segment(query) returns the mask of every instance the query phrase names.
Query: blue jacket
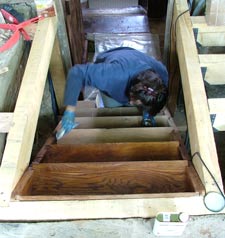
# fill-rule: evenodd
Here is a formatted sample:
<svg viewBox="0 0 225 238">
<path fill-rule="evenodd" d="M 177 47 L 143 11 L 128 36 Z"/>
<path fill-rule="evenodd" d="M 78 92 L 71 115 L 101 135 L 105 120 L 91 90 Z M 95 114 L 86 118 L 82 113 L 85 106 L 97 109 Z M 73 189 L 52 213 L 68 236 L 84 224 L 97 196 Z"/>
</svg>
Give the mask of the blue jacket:
<svg viewBox="0 0 225 238">
<path fill-rule="evenodd" d="M 165 85 L 168 86 L 168 75 L 167 71 L 165 67 L 161 62 L 156 60 L 156 59 L 129 47 L 120 47 L 99 54 L 95 62 L 96 63 L 89 63 L 80 65 L 76 65 L 70 69 L 68 74 L 66 86 L 65 90 L 64 103 L 65 105 L 69 105 L 76 106 L 77 102 L 81 89 L 85 86 L 92 86 L 98 89 L 114 99 L 119 102 L 126 105 L 129 101 L 128 95 L 128 91 L 130 87 L 132 79 L 139 73 L 145 70 L 149 69 L 153 69 L 162 79 Z"/>
</svg>

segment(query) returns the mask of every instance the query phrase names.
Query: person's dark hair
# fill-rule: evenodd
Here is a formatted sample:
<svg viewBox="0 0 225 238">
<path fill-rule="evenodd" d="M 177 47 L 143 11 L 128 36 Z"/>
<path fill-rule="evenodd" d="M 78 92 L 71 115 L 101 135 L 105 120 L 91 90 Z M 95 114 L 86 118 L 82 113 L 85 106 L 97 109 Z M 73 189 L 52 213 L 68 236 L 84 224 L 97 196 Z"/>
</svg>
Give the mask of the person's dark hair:
<svg viewBox="0 0 225 238">
<path fill-rule="evenodd" d="M 130 89 L 129 94 L 131 100 L 140 100 L 142 103 L 141 107 L 146 110 L 153 116 L 154 116 L 163 108 L 166 103 L 168 92 L 167 88 L 163 82 L 159 75 L 152 70 L 145 70 L 137 75 L 132 81 Z"/>
</svg>

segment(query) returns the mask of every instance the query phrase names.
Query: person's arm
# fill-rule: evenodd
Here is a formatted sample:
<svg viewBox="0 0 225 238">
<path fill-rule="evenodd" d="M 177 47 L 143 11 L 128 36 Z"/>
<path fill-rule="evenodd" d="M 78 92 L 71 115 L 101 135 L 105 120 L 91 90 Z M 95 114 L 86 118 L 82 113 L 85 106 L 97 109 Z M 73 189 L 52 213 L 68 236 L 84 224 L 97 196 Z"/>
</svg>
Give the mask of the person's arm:
<svg viewBox="0 0 225 238">
<path fill-rule="evenodd" d="M 76 116 L 75 114 L 77 101 L 81 90 L 83 85 L 85 84 L 85 76 L 83 72 L 84 71 L 80 69 L 87 67 L 84 65 L 78 65 L 71 68 L 68 74 L 64 97 L 64 104 L 66 107 L 64 111 L 61 123 L 61 127 L 59 130 L 56 134 L 56 138 L 59 139 L 69 132 L 79 124 L 75 122 L 75 118 Z"/>
</svg>

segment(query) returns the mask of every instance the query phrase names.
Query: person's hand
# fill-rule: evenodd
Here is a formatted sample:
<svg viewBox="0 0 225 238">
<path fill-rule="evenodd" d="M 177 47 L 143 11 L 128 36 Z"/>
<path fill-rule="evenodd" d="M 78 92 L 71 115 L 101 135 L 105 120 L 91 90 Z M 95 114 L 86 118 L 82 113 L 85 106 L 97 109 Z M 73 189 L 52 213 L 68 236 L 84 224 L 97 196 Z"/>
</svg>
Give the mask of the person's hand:
<svg viewBox="0 0 225 238">
<path fill-rule="evenodd" d="M 143 116 L 142 125 L 145 127 L 155 127 L 156 125 L 155 118 L 148 113 L 148 112 L 144 110 L 143 112 Z"/>
<path fill-rule="evenodd" d="M 75 112 L 73 111 L 65 110 L 62 118 L 61 126 L 64 131 L 65 134 L 69 132 L 73 129 L 75 128 Z"/>
</svg>

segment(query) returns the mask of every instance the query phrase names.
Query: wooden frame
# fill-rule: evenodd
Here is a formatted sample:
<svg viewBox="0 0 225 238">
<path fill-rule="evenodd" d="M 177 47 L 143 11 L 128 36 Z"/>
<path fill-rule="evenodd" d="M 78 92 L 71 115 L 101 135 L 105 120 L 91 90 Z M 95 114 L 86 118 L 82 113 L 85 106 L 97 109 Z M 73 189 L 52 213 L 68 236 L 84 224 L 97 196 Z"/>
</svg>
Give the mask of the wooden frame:
<svg viewBox="0 0 225 238">
<path fill-rule="evenodd" d="M 44 220 L 92 219 L 105 218 L 153 217 L 160 211 L 179 211 L 186 212 L 192 215 L 211 214 L 211 212 L 205 208 L 203 200 L 204 192 L 199 185 L 194 185 L 197 192 L 183 193 L 163 193 L 147 195 L 143 194 L 131 197 L 124 196 L 106 197 L 96 197 L 92 199 L 72 197 L 55 201 L 42 200 L 22 201 L 11 199 L 11 195 L 18 182 L 28 165 L 42 96 L 43 90 L 55 37 L 57 24 L 55 18 L 51 19 L 49 18 L 40 22 L 36 33 L 15 110 L 13 114 L 13 124 L 9 129 L 7 141 L 4 154 L 3 162 L 0 169 L 0 220 L 5 221 L 13 221 L 21 220 L 25 221 Z M 185 95 L 192 153 L 197 151 L 201 153 L 202 157 L 222 188 L 222 184 L 212 130 L 209 118 L 209 113 L 207 105 L 207 101 L 203 87 L 202 77 L 200 71 L 200 67 L 194 41 L 190 16 L 186 13 L 180 17 L 177 23 L 176 33 L 177 37 L 176 46 L 180 62 L 183 88 L 185 88 Z M 197 171 L 207 192 L 214 191 L 218 191 L 211 178 L 199 160 L 195 159 L 194 164 Z M 187 9 L 187 4 L 185 0 L 176 0 L 174 7 L 174 18 Z M 201 101 L 202 110 L 199 114 L 198 106 Z M 28 169 L 25 173 L 32 174 Z M 28 179 L 25 184 L 29 182 Z"/>
<path fill-rule="evenodd" d="M 21 86 L 13 116 L 12 125 L 9 130 L 0 170 L 0 204 L 4 206 L 9 204 L 11 193 L 30 161 L 30 157 L 40 108 L 45 82 L 47 74 L 57 27 L 57 23 L 56 18 L 48 18 L 39 22 L 38 25 L 29 57 Z"/>
<path fill-rule="evenodd" d="M 192 154 L 199 152 L 202 158 L 208 167 L 210 171 L 212 171 L 215 178 L 223 192 L 223 187 L 216 149 L 213 132 L 210 119 L 206 94 L 197 51 L 196 44 L 193 32 L 193 28 L 189 12 L 183 13 L 189 9 L 185 0 L 180 0 L 175 2 L 174 14 L 174 18 L 177 19 L 174 31 L 176 32 L 176 46 L 182 78 L 182 83 L 185 101 L 188 125 L 190 138 L 191 150 Z M 195 167 L 205 187 L 207 192 L 214 191 L 219 191 L 216 185 L 206 169 L 203 165 L 199 158 L 194 158 Z M 178 15 L 184 13 L 183 15 Z"/>
</svg>

